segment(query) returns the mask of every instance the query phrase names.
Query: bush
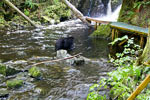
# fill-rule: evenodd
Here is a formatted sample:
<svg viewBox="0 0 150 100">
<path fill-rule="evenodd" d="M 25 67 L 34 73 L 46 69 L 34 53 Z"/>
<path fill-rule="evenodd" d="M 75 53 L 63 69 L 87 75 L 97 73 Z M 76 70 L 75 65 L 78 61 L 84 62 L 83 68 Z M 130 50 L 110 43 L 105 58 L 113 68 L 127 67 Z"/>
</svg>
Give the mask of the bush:
<svg viewBox="0 0 150 100">
<path fill-rule="evenodd" d="M 127 100 L 127 99 L 136 88 L 144 79 L 146 76 L 146 74 L 150 73 L 150 67 L 140 66 L 135 66 L 135 62 L 137 57 L 136 55 L 136 51 L 141 51 L 140 47 L 138 45 L 134 44 L 133 39 L 128 39 L 128 41 L 127 45 L 123 46 L 125 47 L 123 53 L 117 53 L 116 56 L 117 57 L 116 59 L 110 58 L 110 60 L 117 68 L 117 70 L 113 71 L 108 73 L 109 78 L 104 78 L 101 80 L 100 80 L 99 84 L 97 84 L 93 85 L 90 89 L 92 88 L 92 90 L 89 94 L 87 98 L 87 100 L 92 100 L 91 97 L 92 95 L 93 100 L 98 100 L 97 98 L 102 97 L 106 100 L 105 95 L 100 97 L 98 93 L 101 88 L 110 88 L 109 95 L 113 100 L 115 99 L 120 100 Z M 136 99 L 139 100 L 149 100 L 150 96 L 149 97 L 150 90 L 148 90 L 149 87 L 146 88 L 148 89 L 145 89 L 138 95 Z M 99 100 L 103 100 L 104 99 L 99 99 Z M 97 90 L 94 89 L 96 88 Z"/>
</svg>

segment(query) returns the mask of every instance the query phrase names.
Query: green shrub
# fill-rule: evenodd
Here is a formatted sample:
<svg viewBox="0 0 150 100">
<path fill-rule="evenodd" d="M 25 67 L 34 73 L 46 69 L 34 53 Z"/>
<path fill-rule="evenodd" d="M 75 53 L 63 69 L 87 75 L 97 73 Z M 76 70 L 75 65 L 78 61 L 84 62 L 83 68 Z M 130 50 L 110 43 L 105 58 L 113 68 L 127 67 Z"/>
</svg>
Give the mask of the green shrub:
<svg viewBox="0 0 150 100">
<path fill-rule="evenodd" d="M 100 80 L 99 84 L 97 84 L 93 85 L 90 89 L 92 88 L 93 89 L 89 94 L 87 98 L 87 100 L 92 100 L 92 99 L 88 99 L 91 98 L 91 95 L 92 93 L 93 100 L 98 100 L 97 98 L 102 97 L 104 97 L 104 99 L 105 100 L 106 100 L 105 95 L 103 96 L 102 94 L 100 97 L 98 93 L 101 88 L 105 88 L 109 87 L 110 88 L 109 95 L 113 100 L 117 98 L 117 100 L 127 100 L 127 99 L 136 88 L 144 79 L 146 76 L 146 75 L 150 73 L 150 67 L 140 66 L 135 66 L 135 62 L 137 58 L 136 53 L 136 51 L 141 51 L 140 47 L 133 42 L 133 37 L 132 39 L 128 39 L 128 41 L 126 45 L 123 47 L 125 47 L 123 52 L 121 53 L 117 53 L 116 56 L 117 57 L 116 59 L 110 58 L 110 60 L 117 68 L 117 70 L 113 71 L 108 73 L 109 78 L 104 78 L 101 80 Z M 137 96 L 136 100 L 149 100 L 150 96 L 149 95 L 150 91 L 148 86 L 146 90 L 146 88 Z M 99 99 L 99 100 L 103 100 L 103 99 Z M 96 91 L 95 89 L 96 87 Z"/>
</svg>

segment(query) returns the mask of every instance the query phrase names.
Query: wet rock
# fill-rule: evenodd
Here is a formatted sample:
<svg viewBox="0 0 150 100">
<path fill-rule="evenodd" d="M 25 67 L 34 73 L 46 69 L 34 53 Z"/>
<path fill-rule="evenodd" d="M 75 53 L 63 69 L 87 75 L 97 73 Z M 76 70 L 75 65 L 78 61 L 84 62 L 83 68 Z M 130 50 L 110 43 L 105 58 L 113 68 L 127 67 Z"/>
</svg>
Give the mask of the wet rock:
<svg viewBox="0 0 150 100">
<path fill-rule="evenodd" d="M 73 57 L 69 54 L 68 54 L 66 50 L 58 50 L 57 53 L 57 58 L 62 59 L 69 58 L 65 60 L 66 62 L 67 63 L 71 65 L 75 65 L 73 64 L 77 65 L 80 65 L 84 63 L 84 58 L 79 56 L 80 57 L 76 57 L 70 58 Z"/>
<path fill-rule="evenodd" d="M 77 65 L 81 65 L 84 64 L 85 61 L 83 57 L 79 56 L 81 57 L 75 57 L 74 63 Z"/>
<path fill-rule="evenodd" d="M 21 65 L 27 65 L 27 61 L 23 60 L 19 60 L 14 62 L 12 63 L 14 64 L 19 65 L 23 64 Z"/>
<path fill-rule="evenodd" d="M 119 5 L 121 5 L 123 0 L 112 0 L 111 4 L 112 10 L 113 11 L 115 11 Z"/>
<path fill-rule="evenodd" d="M 70 90 L 67 92 L 67 96 L 74 98 L 74 100 L 85 100 L 88 94 L 89 86 L 91 85 L 85 84 L 80 84 L 73 87 L 74 90 Z"/>
<path fill-rule="evenodd" d="M 35 66 L 31 68 L 30 67 L 29 72 L 30 76 L 37 79 L 40 79 L 41 75 L 41 73 L 39 69 Z"/>
<path fill-rule="evenodd" d="M 16 74 L 22 71 L 20 70 L 18 70 L 10 67 L 3 64 L 0 64 L 0 74 L 5 75 L 3 76 L 8 76 Z"/>
<path fill-rule="evenodd" d="M 6 99 L 9 95 L 9 93 L 7 89 L 3 88 L 1 89 L 0 90 L 0 100 Z"/>
<path fill-rule="evenodd" d="M 11 80 L 8 80 L 6 83 L 7 87 L 10 88 L 18 88 L 22 86 L 23 84 L 23 80 L 20 80 L 15 79 Z"/>
</svg>

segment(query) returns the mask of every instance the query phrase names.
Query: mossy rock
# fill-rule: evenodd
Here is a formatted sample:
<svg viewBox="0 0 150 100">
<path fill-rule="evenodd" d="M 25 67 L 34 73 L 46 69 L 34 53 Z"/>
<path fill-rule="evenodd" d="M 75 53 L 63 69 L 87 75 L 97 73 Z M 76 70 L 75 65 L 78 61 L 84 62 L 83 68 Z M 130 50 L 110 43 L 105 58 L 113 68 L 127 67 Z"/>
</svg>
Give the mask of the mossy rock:
<svg viewBox="0 0 150 100">
<path fill-rule="evenodd" d="M 0 64 L 0 74 L 5 75 L 3 76 L 8 76 L 16 74 L 22 71 L 18 70 L 17 70 L 13 68 L 10 68 L 10 67 L 3 64 Z"/>
<path fill-rule="evenodd" d="M 6 75 L 6 65 L 0 64 L 0 74 L 7 76 Z"/>
<path fill-rule="evenodd" d="M 18 88 L 22 86 L 23 84 L 23 80 L 19 80 L 13 79 L 15 80 L 8 80 L 6 83 L 6 84 L 8 88 Z"/>
<path fill-rule="evenodd" d="M 97 30 L 96 30 L 89 36 L 96 38 L 104 38 L 108 37 L 111 31 L 110 25 L 102 25 L 98 26 Z"/>
<path fill-rule="evenodd" d="M 29 69 L 29 74 L 32 76 L 30 77 L 38 78 L 36 79 L 40 78 L 41 74 L 40 70 L 35 66 Z"/>
</svg>

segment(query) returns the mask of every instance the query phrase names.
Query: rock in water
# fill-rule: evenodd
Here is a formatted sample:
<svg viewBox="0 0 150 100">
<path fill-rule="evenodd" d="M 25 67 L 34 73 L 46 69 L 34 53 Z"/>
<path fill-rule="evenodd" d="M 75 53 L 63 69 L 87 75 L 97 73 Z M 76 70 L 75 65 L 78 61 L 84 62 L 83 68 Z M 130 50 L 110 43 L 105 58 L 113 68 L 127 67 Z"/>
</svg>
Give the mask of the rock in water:
<svg viewBox="0 0 150 100">
<path fill-rule="evenodd" d="M 84 58 L 80 56 L 81 57 L 75 57 L 68 59 L 64 60 L 66 61 L 66 63 L 72 64 L 70 65 L 75 65 L 73 64 L 78 65 L 85 63 L 84 62 Z M 70 54 L 68 54 L 66 50 L 58 50 L 57 53 L 57 58 L 62 59 L 72 57 Z"/>
</svg>

